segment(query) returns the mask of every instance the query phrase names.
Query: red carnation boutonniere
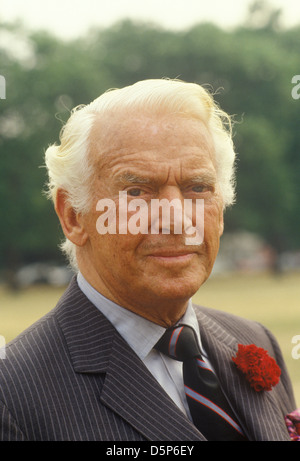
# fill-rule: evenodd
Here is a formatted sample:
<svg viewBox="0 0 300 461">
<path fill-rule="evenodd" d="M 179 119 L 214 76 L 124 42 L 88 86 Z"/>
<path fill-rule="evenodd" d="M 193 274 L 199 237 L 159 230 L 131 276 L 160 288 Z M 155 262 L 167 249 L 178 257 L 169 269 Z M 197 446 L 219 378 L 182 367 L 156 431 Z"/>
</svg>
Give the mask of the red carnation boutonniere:
<svg viewBox="0 0 300 461">
<path fill-rule="evenodd" d="M 255 391 L 259 392 L 264 390 L 269 391 L 271 390 L 273 386 L 277 385 L 280 379 L 281 371 L 275 360 L 269 356 L 267 351 L 260 347 L 255 346 L 254 344 L 246 345 L 238 344 L 238 351 L 235 357 L 232 357 L 233 362 L 237 365 L 238 369 L 244 373 L 251 386 Z"/>
</svg>

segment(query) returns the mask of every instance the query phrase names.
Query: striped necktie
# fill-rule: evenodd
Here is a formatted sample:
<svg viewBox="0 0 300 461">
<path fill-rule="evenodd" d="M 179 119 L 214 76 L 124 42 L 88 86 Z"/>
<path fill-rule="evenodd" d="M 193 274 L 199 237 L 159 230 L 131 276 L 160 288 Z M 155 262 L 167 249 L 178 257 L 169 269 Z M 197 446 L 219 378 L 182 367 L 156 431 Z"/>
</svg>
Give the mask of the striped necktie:
<svg viewBox="0 0 300 461">
<path fill-rule="evenodd" d="M 167 329 L 164 335 L 158 342 L 155 347 L 159 351 L 172 358 L 183 362 L 183 370 L 184 386 L 187 399 L 193 421 L 195 425 L 204 436 L 210 441 L 246 441 L 241 428 L 237 423 L 230 407 L 222 391 L 215 374 L 210 367 L 205 362 L 202 357 L 195 332 L 191 327 L 184 325 L 179 325 L 178 327 Z"/>
</svg>

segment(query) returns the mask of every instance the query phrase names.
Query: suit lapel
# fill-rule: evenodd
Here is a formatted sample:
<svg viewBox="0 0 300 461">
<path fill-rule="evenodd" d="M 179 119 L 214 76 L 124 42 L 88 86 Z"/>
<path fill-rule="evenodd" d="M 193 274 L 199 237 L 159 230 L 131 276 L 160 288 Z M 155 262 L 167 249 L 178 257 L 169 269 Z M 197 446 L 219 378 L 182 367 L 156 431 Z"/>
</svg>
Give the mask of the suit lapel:
<svg viewBox="0 0 300 461">
<path fill-rule="evenodd" d="M 276 391 L 266 392 L 257 392 L 250 387 L 245 378 L 237 369 L 231 358 L 236 354 L 239 342 L 243 342 L 239 337 L 239 341 L 225 329 L 215 318 L 211 318 L 208 313 L 198 312 L 198 317 L 200 324 L 201 339 L 205 350 L 206 351 L 220 381 L 221 385 L 231 404 L 249 440 L 266 440 L 270 441 L 289 440 L 289 438 L 283 417 L 276 399 Z M 249 344 L 246 338 L 243 344 Z"/>
<path fill-rule="evenodd" d="M 173 441 L 178 440 L 204 440 L 204 438 L 178 408 L 161 387 L 152 375 L 132 350 L 118 334 L 116 334 L 113 344 L 108 368 L 107 368 L 105 380 L 101 395 L 101 401 L 118 414 L 149 440 L 169 440 Z"/>
<path fill-rule="evenodd" d="M 99 373 L 105 373 L 104 383 L 100 391 L 99 400 L 105 405 L 124 419 L 148 440 L 206 440 L 173 402 L 137 356 L 112 325 L 85 296 L 79 288 L 74 278 L 57 307 L 57 317 L 66 339 L 74 369 L 78 373 L 92 374 Z"/>
</svg>

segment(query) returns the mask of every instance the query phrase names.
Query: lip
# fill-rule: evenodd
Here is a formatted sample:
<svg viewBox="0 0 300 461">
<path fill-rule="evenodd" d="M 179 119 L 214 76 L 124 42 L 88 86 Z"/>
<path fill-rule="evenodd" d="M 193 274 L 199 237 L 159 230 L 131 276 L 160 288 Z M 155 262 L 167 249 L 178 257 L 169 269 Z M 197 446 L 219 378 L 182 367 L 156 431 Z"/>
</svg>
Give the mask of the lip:
<svg viewBox="0 0 300 461">
<path fill-rule="evenodd" d="M 148 255 L 148 257 L 166 262 L 172 262 L 189 261 L 195 254 L 195 252 L 185 250 L 181 251 L 167 250 L 159 250 Z"/>
</svg>

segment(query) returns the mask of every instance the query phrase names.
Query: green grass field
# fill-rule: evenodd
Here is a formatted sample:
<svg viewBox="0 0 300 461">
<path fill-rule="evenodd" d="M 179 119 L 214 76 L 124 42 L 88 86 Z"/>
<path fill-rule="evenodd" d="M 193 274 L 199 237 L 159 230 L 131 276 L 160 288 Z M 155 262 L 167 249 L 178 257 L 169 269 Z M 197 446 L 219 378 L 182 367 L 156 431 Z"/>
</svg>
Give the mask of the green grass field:
<svg viewBox="0 0 300 461">
<path fill-rule="evenodd" d="M 261 322 L 273 332 L 279 342 L 291 376 L 298 406 L 300 407 L 300 359 L 296 360 L 292 356 L 292 338 L 300 333 L 300 273 L 280 276 L 271 276 L 262 274 L 256 275 L 234 275 L 210 278 L 194 297 L 194 301 L 198 304 L 219 309 Z M 27 327 L 54 307 L 63 290 L 56 288 L 37 286 L 15 293 L 8 292 L 5 288 L 0 288 L 0 335 L 4 336 L 7 343 Z"/>
</svg>

